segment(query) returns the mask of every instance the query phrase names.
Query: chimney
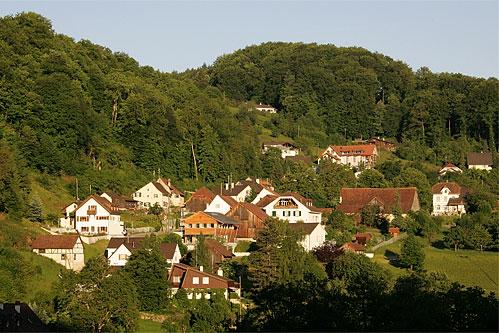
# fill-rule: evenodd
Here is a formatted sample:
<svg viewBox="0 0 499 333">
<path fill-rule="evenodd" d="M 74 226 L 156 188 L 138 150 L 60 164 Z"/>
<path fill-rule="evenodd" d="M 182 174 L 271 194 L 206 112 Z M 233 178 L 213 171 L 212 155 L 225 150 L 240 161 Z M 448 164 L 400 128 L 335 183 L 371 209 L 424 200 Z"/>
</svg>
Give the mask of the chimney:
<svg viewBox="0 0 499 333">
<path fill-rule="evenodd" d="M 260 184 L 260 179 L 258 178 L 256 178 L 256 183 L 259 184 Z"/>
<path fill-rule="evenodd" d="M 203 265 L 199 266 L 199 271 L 203 272 L 204 271 L 204 267 L 202 266 Z"/>
<path fill-rule="evenodd" d="M 20 314 L 21 306 L 19 301 L 16 301 L 15 305 L 14 307 L 16 312 Z"/>
<path fill-rule="evenodd" d="M 232 181 L 231 185 L 231 189 L 235 188 L 234 187 L 234 183 Z"/>
<path fill-rule="evenodd" d="M 171 181 L 169 178 L 167 181 L 168 186 L 170 187 L 171 185 Z"/>
<path fill-rule="evenodd" d="M 225 189 L 228 190 L 229 188 L 229 183 L 226 183 L 225 185 Z"/>
<path fill-rule="evenodd" d="M 222 269 L 218 269 L 217 274 L 218 275 L 222 277 L 223 277 L 223 270 Z"/>
</svg>

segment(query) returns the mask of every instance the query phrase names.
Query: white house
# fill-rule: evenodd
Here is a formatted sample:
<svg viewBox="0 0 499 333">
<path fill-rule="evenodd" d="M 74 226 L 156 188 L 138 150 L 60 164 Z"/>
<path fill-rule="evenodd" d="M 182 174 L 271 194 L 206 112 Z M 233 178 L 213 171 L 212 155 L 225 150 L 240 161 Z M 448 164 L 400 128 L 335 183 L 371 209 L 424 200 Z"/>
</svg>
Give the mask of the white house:
<svg viewBox="0 0 499 333">
<path fill-rule="evenodd" d="M 294 230 L 300 233 L 303 237 L 300 243 L 306 251 L 311 251 L 315 248 L 324 244 L 326 240 L 326 233 L 325 226 L 319 223 L 289 223 L 290 227 Z"/>
<path fill-rule="evenodd" d="M 226 214 L 233 209 L 237 208 L 238 204 L 238 202 L 233 198 L 229 196 L 220 195 L 216 195 L 214 199 L 213 200 L 204 211 L 206 212 L 219 213 L 224 215 Z"/>
<path fill-rule="evenodd" d="M 144 237 L 114 237 L 111 238 L 105 251 L 105 255 L 110 266 L 116 266 L 120 267 L 125 266 L 129 258 L 133 253 L 142 248 Z M 161 255 L 166 259 L 170 266 L 180 262 L 181 256 L 179 248 L 176 243 L 164 243 L 160 245 Z"/>
<path fill-rule="evenodd" d="M 467 154 L 467 158 L 468 168 L 471 169 L 485 170 L 489 171 L 492 170 L 493 162 L 493 154 L 491 153 L 481 153 L 471 152 Z"/>
<path fill-rule="evenodd" d="M 367 144 L 365 145 L 360 145 L 338 146 L 330 145 L 322 152 L 317 161 L 318 164 L 322 160 L 328 159 L 335 163 L 337 163 L 351 167 L 358 167 L 363 166 L 366 168 L 370 168 L 374 167 L 378 154 L 377 150 L 376 145 L 372 144 Z"/>
<path fill-rule="evenodd" d="M 247 198 L 253 195 L 257 196 L 252 200 L 252 204 L 258 201 L 267 195 L 277 195 L 270 183 L 262 179 L 256 178 L 257 179 L 248 178 L 239 182 L 235 183 L 225 183 L 221 190 L 222 195 L 231 197 L 238 202 L 245 202 Z"/>
<path fill-rule="evenodd" d="M 92 195 L 80 203 L 74 212 L 75 218 L 75 228 L 81 235 L 99 235 L 122 236 L 124 232 L 124 225 L 117 210 L 114 210 L 110 202 L 104 198 L 96 195 Z"/>
<path fill-rule="evenodd" d="M 180 207 L 184 205 L 184 195 L 182 192 L 172 185 L 170 179 L 160 178 L 156 181 L 150 182 L 132 194 L 134 200 L 138 201 L 140 207 L 147 208 L 158 204 L 160 207 L 165 208 L 172 206 L 176 207 Z"/>
<path fill-rule="evenodd" d="M 466 213 L 465 208 L 464 197 L 466 190 L 458 184 L 454 182 L 441 182 L 432 186 L 433 200 L 433 208 L 432 215 L 452 215 L 457 214 L 461 215 Z"/>
<path fill-rule="evenodd" d="M 299 155 L 299 148 L 298 148 L 293 144 L 289 142 L 279 142 L 272 141 L 268 142 L 264 142 L 262 145 L 262 152 L 263 154 L 267 153 L 269 149 L 274 148 L 279 149 L 281 152 L 281 156 L 283 159 L 287 157 L 293 157 Z"/>
<path fill-rule="evenodd" d="M 83 243 L 79 235 L 75 234 L 70 235 L 40 235 L 33 241 L 31 245 L 33 252 L 51 259 L 69 269 L 77 271 L 81 270 L 84 266 L 84 252 Z"/>
<path fill-rule="evenodd" d="M 255 106 L 255 109 L 259 111 L 265 112 L 273 114 L 277 113 L 277 109 L 273 107 L 270 105 L 259 103 L 259 104 Z"/>
<path fill-rule="evenodd" d="M 305 198 L 298 193 L 288 192 L 278 196 L 268 196 L 259 201 L 256 205 L 262 208 L 268 216 L 275 217 L 293 223 L 301 222 L 308 223 L 321 223 L 322 216 L 322 212 L 312 205 L 312 200 Z"/>
<path fill-rule="evenodd" d="M 74 221 L 74 212 L 78 206 L 78 202 L 74 201 L 62 209 L 62 212 L 64 216 L 59 219 L 59 227 L 69 229 L 73 229 L 75 228 Z"/>
</svg>

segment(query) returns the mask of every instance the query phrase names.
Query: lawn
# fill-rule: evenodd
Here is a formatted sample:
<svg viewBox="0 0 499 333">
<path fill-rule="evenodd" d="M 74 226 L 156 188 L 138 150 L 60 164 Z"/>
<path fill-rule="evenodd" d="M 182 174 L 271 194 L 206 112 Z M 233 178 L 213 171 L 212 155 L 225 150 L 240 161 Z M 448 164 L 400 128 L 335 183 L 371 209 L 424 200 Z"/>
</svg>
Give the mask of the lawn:
<svg viewBox="0 0 499 333">
<path fill-rule="evenodd" d="M 85 263 L 90 259 L 94 257 L 96 257 L 100 255 L 103 255 L 109 241 L 107 240 L 100 240 L 95 243 L 91 244 L 84 244 L 84 251 Z"/>
<path fill-rule="evenodd" d="M 144 212 L 136 211 L 138 212 L 123 212 L 121 215 L 121 219 L 124 223 L 127 228 L 132 228 L 152 227 L 158 230 L 161 226 L 161 222 L 158 216 L 152 214 L 148 214 Z"/>
<path fill-rule="evenodd" d="M 32 301 L 36 295 L 42 292 L 48 292 L 52 288 L 52 284 L 58 279 L 58 275 L 61 270 L 66 270 L 63 266 L 58 264 L 54 261 L 50 259 L 36 254 L 28 251 L 19 251 L 26 261 L 30 262 L 36 271 L 35 275 L 29 282 L 27 286 L 27 290 L 26 297 L 29 298 L 25 301 Z"/>
<path fill-rule="evenodd" d="M 499 294 L 499 254 L 495 252 L 483 252 L 471 250 L 460 250 L 456 252 L 448 249 L 439 249 L 432 247 L 426 247 L 425 252 L 426 256 L 425 261 L 425 269 L 429 271 L 445 273 L 451 281 L 456 281 L 467 286 L 473 286 L 477 285 L 488 291 L 494 291 Z M 396 277 L 407 273 L 406 269 L 396 267 L 390 264 L 387 257 L 396 257 L 400 252 L 401 241 L 387 246 L 379 248 L 375 253 L 374 260 L 388 270 Z"/>
<path fill-rule="evenodd" d="M 161 325 L 163 323 L 156 322 L 151 320 L 139 319 L 138 324 L 138 328 L 136 332 L 140 333 L 141 332 L 162 332 Z"/>
</svg>

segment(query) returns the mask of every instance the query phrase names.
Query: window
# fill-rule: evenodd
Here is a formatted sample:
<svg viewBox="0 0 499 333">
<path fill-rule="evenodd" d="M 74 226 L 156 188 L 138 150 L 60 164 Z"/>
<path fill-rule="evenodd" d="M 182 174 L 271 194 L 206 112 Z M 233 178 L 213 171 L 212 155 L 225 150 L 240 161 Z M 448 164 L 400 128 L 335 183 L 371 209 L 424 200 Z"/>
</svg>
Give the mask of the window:
<svg viewBox="0 0 499 333">
<path fill-rule="evenodd" d="M 287 216 L 286 215 L 286 211 L 283 211 L 282 214 L 283 217 Z"/>
<path fill-rule="evenodd" d="M 180 283 L 180 276 L 174 276 L 173 279 L 173 283 Z"/>
<path fill-rule="evenodd" d="M 39 249 L 39 253 L 45 253 L 45 249 Z"/>
<path fill-rule="evenodd" d="M 154 194 L 154 198 L 158 198 L 158 194 Z"/>
<path fill-rule="evenodd" d="M 299 212 L 298 210 L 298 216 L 301 216 L 302 215 L 300 210 Z"/>
<path fill-rule="evenodd" d="M 74 254 L 74 259 L 72 260 L 77 260 L 77 256 L 78 255 Z"/>
<path fill-rule="evenodd" d="M 199 277 L 193 277 L 193 282 L 192 283 L 196 285 L 199 284 Z"/>
<path fill-rule="evenodd" d="M 273 217 L 277 216 L 277 212 L 276 211 L 272 211 L 272 215 Z"/>
<path fill-rule="evenodd" d="M 88 227 L 82 227 L 81 230 L 83 232 L 88 232 Z"/>
<path fill-rule="evenodd" d="M 66 254 L 61 254 L 61 260 L 66 260 Z"/>
<path fill-rule="evenodd" d="M 202 283 L 205 284 L 209 284 L 209 277 L 203 277 L 202 279 Z"/>
<path fill-rule="evenodd" d="M 119 260 L 127 260 L 128 259 L 128 255 L 124 254 L 120 254 L 119 256 Z"/>
<path fill-rule="evenodd" d="M 296 216 L 296 211 L 293 211 L 293 216 Z"/>
</svg>

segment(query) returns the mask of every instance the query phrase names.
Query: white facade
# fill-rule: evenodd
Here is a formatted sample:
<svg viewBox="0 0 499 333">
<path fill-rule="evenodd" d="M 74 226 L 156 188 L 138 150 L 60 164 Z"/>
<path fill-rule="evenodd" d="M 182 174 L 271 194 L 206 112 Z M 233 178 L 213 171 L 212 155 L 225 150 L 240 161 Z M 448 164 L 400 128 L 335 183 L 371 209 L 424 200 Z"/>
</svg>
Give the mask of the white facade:
<svg viewBox="0 0 499 333">
<path fill-rule="evenodd" d="M 230 204 L 225 201 L 220 195 L 216 195 L 215 197 L 205 210 L 205 212 L 210 212 L 223 214 L 224 215 L 228 213 L 231 209 L 231 208 Z"/>
<path fill-rule="evenodd" d="M 271 148 L 275 148 L 280 150 L 281 152 L 281 156 L 284 160 L 287 157 L 293 157 L 299 155 L 299 149 L 295 147 L 292 145 L 285 143 L 264 143 L 262 152 L 265 153 Z"/>
<path fill-rule="evenodd" d="M 84 252 L 83 243 L 79 237 L 72 249 L 61 249 L 57 248 L 51 249 L 33 249 L 33 252 L 37 254 L 48 258 L 53 260 L 67 269 L 70 269 L 76 271 L 80 271 L 84 266 Z"/>
<path fill-rule="evenodd" d="M 163 208 L 166 208 L 170 206 L 180 207 L 184 205 L 184 198 L 182 195 L 171 190 L 166 181 L 160 178 L 155 182 L 150 182 L 138 190 L 132 195 L 133 199 L 139 202 L 139 206 L 143 208 L 147 208 L 155 205 L 156 204 Z"/>
<path fill-rule="evenodd" d="M 484 170 L 488 171 L 492 170 L 492 167 L 489 165 L 469 165 L 468 168 L 471 169 Z"/>
<path fill-rule="evenodd" d="M 304 222 L 305 223 L 321 223 L 322 213 L 320 212 L 314 211 L 309 207 L 300 202 L 299 200 L 292 196 L 280 196 L 262 208 L 268 216 L 277 218 L 288 221 L 290 223 Z"/>
<path fill-rule="evenodd" d="M 59 227 L 69 229 L 74 229 L 74 220 L 71 216 L 71 214 L 75 211 L 78 206 L 79 205 L 75 202 L 74 202 L 67 206 L 63 209 L 64 213 L 64 217 L 60 218 L 59 221 Z"/>
<path fill-rule="evenodd" d="M 449 187 L 443 187 L 439 193 L 433 193 L 433 210 L 432 215 L 443 215 L 462 214 L 466 213 L 464 203 L 455 205 L 449 205 L 449 199 L 460 199 L 460 193 L 452 193 Z"/>
<path fill-rule="evenodd" d="M 277 193 L 275 192 L 273 192 L 265 188 L 263 188 L 256 196 L 251 203 L 254 204 L 258 203 L 260 200 L 269 195 L 277 195 Z"/>
<path fill-rule="evenodd" d="M 377 149 L 373 144 L 371 156 L 364 153 L 359 153 L 357 154 L 348 152 L 338 151 L 335 150 L 334 146 L 328 146 L 325 150 L 321 155 L 317 162 L 319 163 L 323 159 L 328 159 L 335 163 L 346 165 L 352 168 L 354 167 L 357 168 L 361 166 L 368 168 L 370 168 L 374 165 L 377 154 Z M 360 150 L 364 148 L 359 148 Z"/>
<path fill-rule="evenodd" d="M 277 113 L 277 109 L 269 105 L 265 105 L 260 103 L 260 104 L 255 107 L 256 110 L 273 114 Z"/>
<path fill-rule="evenodd" d="M 114 236 L 122 236 L 124 232 L 124 226 L 122 221 L 121 223 L 120 215 L 112 212 L 107 208 L 100 204 L 94 197 L 91 197 L 84 202 L 75 210 L 75 229 L 80 233 L 86 235 L 98 235 L 98 234 Z M 103 198 L 100 200 L 107 200 Z"/>
<path fill-rule="evenodd" d="M 305 234 L 303 239 L 300 243 L 304 248 L 305 250 L 309 252 L 313 250 L 315 248 L 321 246 L 325 243 L 326 239 L 326 231 L 325 226 L 319 223 L 313 230 L 310 234 Z"/>
</svg>

